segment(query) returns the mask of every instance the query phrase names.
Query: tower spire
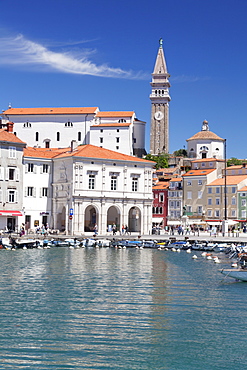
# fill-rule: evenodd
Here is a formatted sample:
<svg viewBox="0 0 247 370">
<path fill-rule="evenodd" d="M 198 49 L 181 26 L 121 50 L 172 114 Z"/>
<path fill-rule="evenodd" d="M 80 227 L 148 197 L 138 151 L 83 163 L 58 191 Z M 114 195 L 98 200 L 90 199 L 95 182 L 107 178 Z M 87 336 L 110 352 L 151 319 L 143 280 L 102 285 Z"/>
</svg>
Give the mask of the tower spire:
<svg viewBox="0 0 247 370">
<path fill-rule="evenodd" d="M 152 80 L 151 84 L 152 90 L 150 96 L 152 106 L 151 111 L 151 122 L 150 145 L 150 153 L 154 154 L 169 153 L 169 103 L 171 99 L 169 93 L 169 86 L 170 88 L 169 78 L 170 76 L 167 70 L 166 62 L 163 49 L 163 41 L 162 37 L 159 41 L 159 47 L 154 68 L 152 75 Z"/>
</svg>

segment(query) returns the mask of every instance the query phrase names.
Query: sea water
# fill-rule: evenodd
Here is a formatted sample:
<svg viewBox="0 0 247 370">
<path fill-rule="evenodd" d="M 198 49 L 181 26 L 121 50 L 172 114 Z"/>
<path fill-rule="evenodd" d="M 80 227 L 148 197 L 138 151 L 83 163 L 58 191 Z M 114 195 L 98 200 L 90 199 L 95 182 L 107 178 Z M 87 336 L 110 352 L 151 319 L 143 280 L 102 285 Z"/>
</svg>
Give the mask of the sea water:
<svg viewBox="0 0 247 370">
<path fill-rule="evenodd" d="M 246 369 L 247 283 L 236 282 L 220 274 L 219 269 L 230 262 L 223 256 L 224 261 L 222 267 L 207 260 L 197 253 L 198 259 L 193 261 L 191 254 L 147 249 L 134 249 L 96 248 L 81 249 L 54 248 L 43 250 L 36 249 L 11 251 L 0 250 L 0 369 L 91 369 L 148 369 L 181 370 Z"/>
</svg>

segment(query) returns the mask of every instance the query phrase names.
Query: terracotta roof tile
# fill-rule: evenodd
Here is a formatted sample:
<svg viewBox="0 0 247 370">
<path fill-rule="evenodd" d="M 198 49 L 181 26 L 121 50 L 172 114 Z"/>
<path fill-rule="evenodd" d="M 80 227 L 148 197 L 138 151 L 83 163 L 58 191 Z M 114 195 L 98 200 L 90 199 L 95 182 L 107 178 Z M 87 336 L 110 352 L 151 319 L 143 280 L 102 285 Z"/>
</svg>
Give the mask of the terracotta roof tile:
<svg viewBox="0 0 247 370">
<path fill-rule="evenodd" d="M 219 137 L 219 136 L 214 133 L 210 131 L 201 131 L 197 133 L 190 138 L 186 140 L 186 141 L 202 139 L 205 140 L 207 139 L 212 140 L 223 141 L 225 140 Z"/>
<path fill-rule="evenodd" d="M 169 181 L 172 182 L 177 182 L 182 181 L 182 177 L 177 177 L 179 178 L 173 178 Z"/>
<path fill-rule="evenodd" d="M 40 148 L 28 147 L 24 149 L 24 157 L 44 158 L 53 158 L 62 153 L 66 152 L 71 149 L 69 148 Z"/>
<path fill-rule="evenodd" d="M 196 176 L 204 176 L 214 171 L 217 171 L 214 169 L 201 169 L 197 170 L 191 170 L 186 173 L 182 175 L 183 177 Z"/>
<path fill-rule="evenodd" d="M 224 159 L 209 158 L 205 158 L 203 159 L 196 159 L 191 161 L 192 163 L 203 162 L 213 162 L 215 161 L 220 162 L 224 162 Z"/>
<path fill-rule="evenodd" d="M 231 170 L 240 169 L 247 168 L 242 165 L 233 165 L 228 167 L 227 166 L 227 170 Z"/>
<path fill-rule="evenodd" d="M 154 185 L 153 186 L 153 190 L 164 190 L 169 188 L 169 183 L 165 182 L 159 182 Z"/>
<path fill-rule="evenodd" d="M 115 160 L 128 161 L 137 162 L 148 163 L 153 165 L 154 163 L 155 162 L 151 161 L 120 153 L 114 151 L 99 147 L 92 145 L 89 144 L 85 145 L 81 145 L 79 146 L 72 152 L 69 150 L 65 153 L 58 155 L 58 158 L 67 157 L 78 157 L 91 158 L 104 159 Z"/>
<path fill-rule="evenodd" d="M 0 129 L 0 141 L 8 142 L 13 143 L 20 143 L 24 144 L 26 143 L 21 140 L 15 135 L 14 134 L 7 131 L 5 130 L 7 129 Z"/>
<path fill-rule="evenodd" d="M 226 176 L 226 184 L 229 185 L 236 185 L 240 183 L 242 181 L 246 179 L 247 179 L 247 175 L 235 175 L 237 176 L 232 175 L 230 176 Z M 225 178 L 223 177 L 218 179 L 217 179 L 212 182 L 206 186 L 224 185 L 225 183 Z"/>
<path fill-rule="evenodd" d="M 5 114 L 9 116 L 14 115 L 32 115 L 63 114 L 94 114 L 96 113 L 98 108 L 96 107 L 62 107 L 56 108 L 50 107 L 52 108 L 11 108 L 4 111 L 3 114 Z"/>
<path fill-rule="evenodd" d="M 108 117 L 106 118 L 111 117 L 132 117 L 134 113 L 134 111 L 107 111 L 103 112 L 98 112 L 96 115 L 96 117 Z"/>
<path fill-rule="evenodd" d="M 239 192 L 244 192 L 242 191 L 246 192 L 247 190 L 247 186 L 246 186 L 242 187 L 242 188 L 237 191 Z"/>
</svg>

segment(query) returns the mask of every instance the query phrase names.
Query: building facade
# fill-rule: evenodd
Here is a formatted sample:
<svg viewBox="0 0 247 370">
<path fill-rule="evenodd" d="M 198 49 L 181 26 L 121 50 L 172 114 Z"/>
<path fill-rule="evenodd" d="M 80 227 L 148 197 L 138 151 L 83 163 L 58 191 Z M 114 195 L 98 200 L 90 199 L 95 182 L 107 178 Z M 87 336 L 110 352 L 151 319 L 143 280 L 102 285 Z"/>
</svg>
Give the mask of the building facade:
<svg viewBox="0 0 247 370">
<path fill-rule="evenodd" d="M 187 149 L 188 157 L 193 159 L 202 159 L 209 158 L 224 159 L 224 153 L 225 149 L 224 146 L 225 140 L 221 138 L 213 132 L 209 130 L 209 126 L 207 121 L 203 121 L 201 131 L 200 131 L 188 139 L 187 140 Z"/>
<path fill-rule="evenodd" d="M 59 155 L 53 158 L 54 166 L 53 189 L 53 210 L 54 222 L 53 227 L 60 230 L 65 230 L 69 233 L 77 235 L 81 235 L 88 231 L 92 231 L 97 224 L 98 233 L 103 234 L 110 230 L 114 223 L 120 231 L 123 225 L 127 225 L 130 231 L 137 232 L 141 234 L 148 234 L 151 232 L 152 218 L 152 204 L 153 200 L 152 189 L 152 182 L 153 162 L 118 153 L 102 148 L 90 145 L 85 145 Z"/>
<path fill-rule="evenodd" d="M 23 199 L 22 195 L 23 183 L 23 167 L 22 163 L 23 151 L 26 144 L 14 135 L 12 131 L 13 125 L 9 122 L 7 129 L 0 129 L 0 186 L 0 230 L 6 231 L 9 230 L 15 230 L 19 228 L 23 209 Z"/>
<path fill-rule="evenodd" d="M 153 186 L 153 209 L 152 211 L 153 215 L 152 222 L 154 227 L 166 228 L 164 227 L 167 226 L 167 222 L 168 196 L 168 190 L 169 184 L 166 182 L 161 181 L 159 182 Z"/>
<path fill-rule="evenodd" d="M 13 108 L 11 107 L 3 112 L 1 126 L 3 127 L 10 121 L 14 122 L 14 132 L 20 139 L 25 141 L 29 147 L 52 148 L 61 148 L 70 146 L 72 140 L 81 145 L 91 144 L 95 145 L 129 155 L 135 155 L 141 157 L 145 153 L 145 122 L 141 121 L 136 118 L 136 114 L 132 111 L 126 112 L 100 112 L 98 107 L 60 108 Z"/>
<path fill-rule="evenodd" d="M 168 219 L 167 224 L 170 225 L 178 225 L 182 223 L 183 209 L 183 181 L 182 177 L 178 177 L 170 180 L 169 184 L 168 197 Z"/>
</svg>

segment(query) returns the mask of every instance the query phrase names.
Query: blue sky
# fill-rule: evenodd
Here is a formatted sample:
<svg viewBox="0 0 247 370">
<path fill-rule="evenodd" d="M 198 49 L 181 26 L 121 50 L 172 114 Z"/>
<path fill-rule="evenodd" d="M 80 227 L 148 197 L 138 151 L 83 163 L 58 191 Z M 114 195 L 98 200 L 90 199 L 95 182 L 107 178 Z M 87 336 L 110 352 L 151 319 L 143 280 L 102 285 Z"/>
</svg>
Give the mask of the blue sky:
<svg viewBox="0 0 247 370">
<path fill-rule="evenodd" d="M 103 111 L 120 110 L 134 110 L 138 118 L 147 122 L 146 133 L 146 149 L 149 150 L 149 129 L 151 104 L 149 98 L 151 77 L 159 45 L 159 39 L 163 37 L 163 44 L 171 85 L 170 94 L 172 98 L 170 105 L 170 152 L 186 146 L 186 140 L 201 129 L 202 120 L 208 120 L 210 129 L 221 137 L 227 139 L 227 157 L 247 158 L 247 118 L 247 50 L 246 46 L 247 34 L 247 0 L 210 0 L 206 1 L 190 0 L 89 0 L 24 0 L 1 0 L 0 43 L 0 60 L 1 82 L 0 99 L 2 110 L 7 109 L 9 102 L 14 107 L 36 107 L 97 106 Z"/>
</svg>

